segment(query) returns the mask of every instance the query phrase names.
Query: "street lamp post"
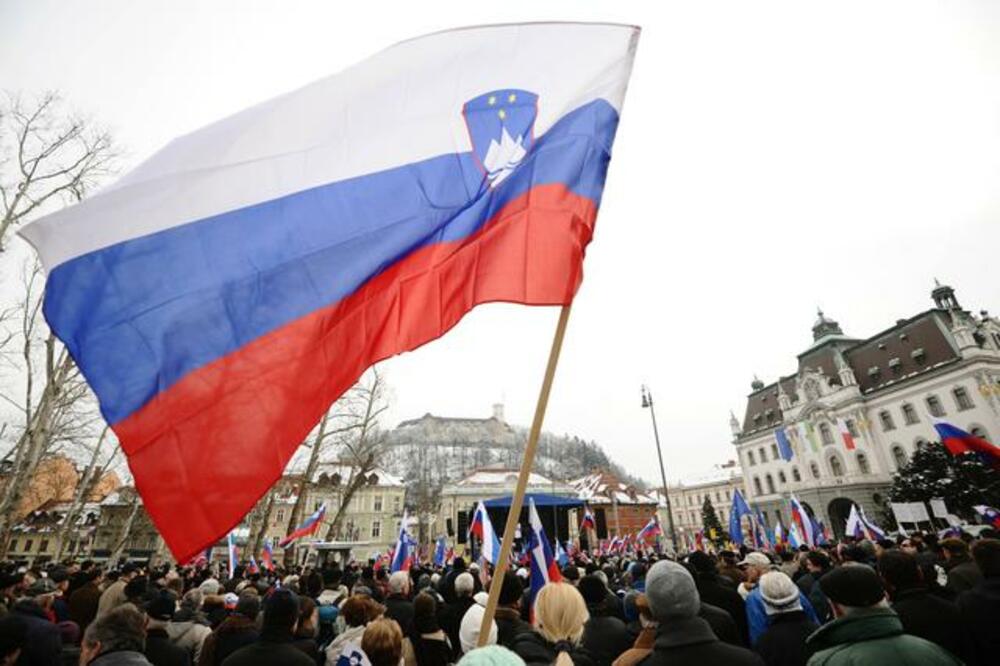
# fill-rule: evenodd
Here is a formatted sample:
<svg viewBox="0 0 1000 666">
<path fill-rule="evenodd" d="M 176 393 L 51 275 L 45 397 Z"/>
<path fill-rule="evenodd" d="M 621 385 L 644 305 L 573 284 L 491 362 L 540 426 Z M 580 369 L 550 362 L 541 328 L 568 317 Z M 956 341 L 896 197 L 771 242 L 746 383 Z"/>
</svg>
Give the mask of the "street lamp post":
<svg viewBox="0 0 1000 666">
<path fill-rule="evenodd" d="M 659 464 L 663 489 L 667 511 L 668 525 L 675 556 L 679 555 L 678 544 L 669 494 L 663 461 L 661 447 L 659 439 L 652 394 L 644 384 L 641 388 L 642 394 L 642 407 L 650 409 Z"/>
</svg>

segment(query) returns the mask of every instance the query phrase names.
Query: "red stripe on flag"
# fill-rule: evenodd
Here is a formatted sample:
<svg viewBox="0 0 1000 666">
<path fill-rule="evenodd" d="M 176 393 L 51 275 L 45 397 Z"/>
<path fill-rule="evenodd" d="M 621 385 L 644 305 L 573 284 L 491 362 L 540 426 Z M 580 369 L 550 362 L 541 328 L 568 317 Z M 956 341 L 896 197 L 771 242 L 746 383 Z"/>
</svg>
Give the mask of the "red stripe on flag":
<svg viewBox="0 0 1000 666">
<path fill-rule="evenodd" d="M 476 305 L 491 302 L 509 302 L 533 305 L 562 305 L 570 303 L 581 282 L 584 251 L 591 238 L 596 214 L 594 202 L 558 184 L 537 186 L 504 206 L 482 230 L 463 240 L 424 247 L 392 265 L 344 300 L 301 318 L 188 375 L 126 419 L 114 425 L 147 510 L 178 561 L 185 561 L 234 527 L 282 473 L 290 456 L 332 402 L 351 386 L 371 364 L 439 338 Z"/>
</svg>

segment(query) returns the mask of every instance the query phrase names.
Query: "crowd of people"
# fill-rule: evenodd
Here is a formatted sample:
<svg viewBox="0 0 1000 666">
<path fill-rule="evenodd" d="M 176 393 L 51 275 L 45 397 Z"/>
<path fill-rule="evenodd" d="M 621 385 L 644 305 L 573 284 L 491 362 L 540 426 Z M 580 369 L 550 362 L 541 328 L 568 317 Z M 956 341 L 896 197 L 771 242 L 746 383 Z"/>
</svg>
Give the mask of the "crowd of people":
<svg viewBox="0 0 1000 666">
<path fill-rule="evenodd" d="M 651 552 L 592 557 L 580 550 L 561 568 L 561 581 L 545 584 L 530 603 L 530 571 L 517 565 L 500 579 L 499 603 L 483 648 L 479 646 L 491 572 L 459 557 L 439 568 L 425 563 L 392 573 L 373 562 L 250 572 L 239 566 L 232 577 L 219 578 L 217 567 L 143 566 L 130 562 L 108 572 L 92 562 L 67 562 L 42 568 L 0 565 L 0 665 L 189 666 L 289 665 L 294 666 L 511 666 L 556 664 L 560 666 L 766 665 L 771 666 L 873 664 L 974 665 L 1000 664 L 1000 541 L 991 531 L 976 539 L 912 535 L 892 541 L 851 541 L 800 550 L 692 552 L 677 558 Z"/>
</svg>

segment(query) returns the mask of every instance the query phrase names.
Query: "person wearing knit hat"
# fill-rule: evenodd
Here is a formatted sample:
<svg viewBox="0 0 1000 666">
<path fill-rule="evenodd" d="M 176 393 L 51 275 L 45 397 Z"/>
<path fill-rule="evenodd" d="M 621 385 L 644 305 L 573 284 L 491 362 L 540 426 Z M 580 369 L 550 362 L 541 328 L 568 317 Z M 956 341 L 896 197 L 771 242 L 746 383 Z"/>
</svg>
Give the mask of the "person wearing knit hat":
<svg viewBox="0 0 1000 666">
<path fill-rule="evenodd" d="M 187 650 L 175 644 L 171 641 L 166 629 L 168 622 L 173 618 L 176 608 L 177 598 L 175 594 L 168 590 L 160 590 L 145 603 L 146 619 L 146 639 L 144 653 L 146 657 L 152 664 L 159 665 L 175 664 L 179 665 L 189 663 L 190 658 Z"/>
<path fill-rule="evenodd" d="M 468 608 L 461 621 L 459 631 L 461 650 L 463 654 L 467 653 L 478 646 L 482 621 L 485 614 L 485 606 L 489 596 L 485 593 L 480 593 L 476 595 L 475 603 Z M 486 644 L 493 645 L 497 644 L 498 629 L 495 621 L 491 621 L 489 633 Z"/>
<path fill-rule="evenodd" d="M 794 582 L 784 573 L 780 571 L 765 573 L 760 579 L 758 586 L 770 624 L 754 646 L 754 650 L 763 657 L 769 666 L 803 666 L 807 661 L 809 653 L 805 646 L 807 638 L 815 631 L 818 625 L 809 619 L 803 610 L 800 596 L 801 592 Z"/>
<path fill-rule="evenodd" d="M 748 630 L 751 647 L 755 646 L 770 626 L 773 615 L 768 613 L 766 605 L 762 595 L 759 583 L 762 577 L 772 570 L 772 562 L 768 556 L 759 552 L 749 552 L 739 564 L 745 569 L 747 580 L 741 584 L 740 591 L 741 595 L 744 587 L 748 588 L 749 592 L 745 598 Z M 798 589 L 799 601 L 802 610 L 810 621 L 818 626 L 820 622 L 814 609 L 808 598 L 802 591 Z"/>
<path fill-rule="evenodd" d="M 410 638 L 418 666 L 446 666 L 453 662 L 450 643 L 445 633 L 440 627 L 437 617 L 438 611 L 438 603 L 435 596 L 427 592 L 422 592 L 416 596 L 413 602 L 414 611 L 413 624 L 413 632 Z"/>
<path fill-rule="evenodd" d="M 645 577 L 645 593 L 653 619 L 659 622 L 659 629 L 651 654 L 642 662 L 644 666 L 665 666 L 675 664 L 726 664 L 732 666 L 758 666 L 764 663 L 758 656 L 746 649 L 721 642 L 706 621 L 698 616 L 701 603 L 693 577 L 683 565 L 667 560 L 657 562 L 651 567 Z"/>
<path fill-rule="evenodd" d="M 899 616 L 888 606 L 882 581 L 872 568 L 863 564 L 849 562 L 827 573 L 820 581 L 821 589 L 829 600 L 835 619 L 821 627 L 808 638 L 807 645 L 814 653 L 808 662 L 809 666 L 849 666 L 855 664 L 918 664 L 929 666 L 954 666 L 962 663 L 958 658 L 937 645 L 918 637 L 905 634 Z"/>
<path fill-rule="evenodd" d="M 607 603 L 607 589 L 602 579 L 594 573 L 581 578 L 578 584 L 578 589 L 584 599 L 590 617 L 585 624 L 581 645 L 588 650 L 600 664 L 609 664 L 632 645 L 633 638 L 622 620 L 611 615 Z"/>
<path fill-rule="evenodd" d="M 523 633 L 531 633 L 532 626 L 521 617 L 521 609 L 524 592 L 524 587 L 519 576 L 515 573 L 509 570 L 505 574 L 501 586 L 498 603 L 494 617 L 498 627 L 498 645 L 509 645 L 516 636 Z"/>
</svg>

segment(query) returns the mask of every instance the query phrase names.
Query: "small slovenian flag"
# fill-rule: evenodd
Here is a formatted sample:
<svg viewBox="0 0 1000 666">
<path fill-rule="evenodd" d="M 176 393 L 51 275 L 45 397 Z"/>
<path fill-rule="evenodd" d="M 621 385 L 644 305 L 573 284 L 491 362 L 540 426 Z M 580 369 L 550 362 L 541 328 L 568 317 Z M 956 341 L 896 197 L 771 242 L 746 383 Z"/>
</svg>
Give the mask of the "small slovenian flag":
<svg viewBox="0 0 1000 666">
<path fill-rule="evenodd" d="M 408 571 L 412 565 L 413 559 L 411 551 L 413 542 L 407 531 L 406 526 L 408 517 L 405 510 L 400 524 L 400 528 L 390 567 L 390 572 L 394 573 L 398 571 Z"/>
<path fill-rule="evenodd" d="M 533 610 L 534 601 L 538 593 L 546 583 L 561 581 L 561 575 L 550 545 L 545 533 L 533 500 L 529 498 L 529 521 L 531 530 L 529 536 L 530 572 L 529 608 Z"/>
<path fill-rule="evenodd" d="M 1000 471 L 1000 449 L 984 439 L 963 430 L 949 423 L 936 419 L 933 425 L 943 444 L 950 453 L 955 456 L 967 453 L 977 453 L 984 463 L 992 466 L 995 470 Z"/>
<path fill-rule="evenodd" d="M 837 419 L 837 425 L 846 449 L 849 451 L 855 450 L 856 444 L 852 434 L 851 433 L 846 421 L 843 419 Z"/>
<path fill-rule="evenodd" d="M 783 527 L 781 523 L 777 522 L 774 529 L 774 533 L 775 541 L 776 545 L 784 543 Z"/>
<path fill-rule="evenodd" d="M 273 572 L 275 568 L 273 558 L 271 543 L 267 541 L 265 541 L 261 555 L 261 562 L 267 570 Z"/>
<path fill-rule="evenodd" d="M 260 571 L 259 567 L 253 555 L 251 555 L 246 570 L 247 574 L 258 574 Z"/>
<path fill-rule="evenodd" d="M 973 507 L 976 512 L 982 518 L 984 522 L 991 525 L 995 528 L 1000 529 L 1000 511 L 992 507 L 984 505 L 978 505 Z"/>
<path fill-rule="evenodd" d="M 478 504 L 472 520 L 469 527 L 469 533 L 475 535 L 480 539 L 482 551 L 481 556 L 495 566 L 499 557 L 500 547 L 500 543 L 493 528 L 487 511 L 481 500 Z"/>
<path fill-rule="evenodd" d="M 279 547 L 283 548 L 300 538 L 311 535 L 317 531 L 322 522 L 326 509 L 324 503 L 319 509 L 310 516 L 290 534 L 279 543 Z"/>
<path fill-rule="evenodd" d="M 589 507 L 590 506 L 585 506 L 583 515 L 580 526 L 580 532 L 590 529 L 596 529 L 596 521 L 594 516 Z"/>
<path fill-rule="evenodd" d="M 793 494 L 790 499 L 790 509 L 792 521 L 798 529 L 798 533 L 804 543 L 810 547 L 815 547 L 816 540 L 811 520 L 807 512 L 796 497 Z"/>
<path fill-rule="evenodd" d="M 654 514 L 640 531 L 636 537 L 636 542 L 644 542 L 650 538 L 654 538 L 663 534 L 657 518 Z"/>
</svg>

